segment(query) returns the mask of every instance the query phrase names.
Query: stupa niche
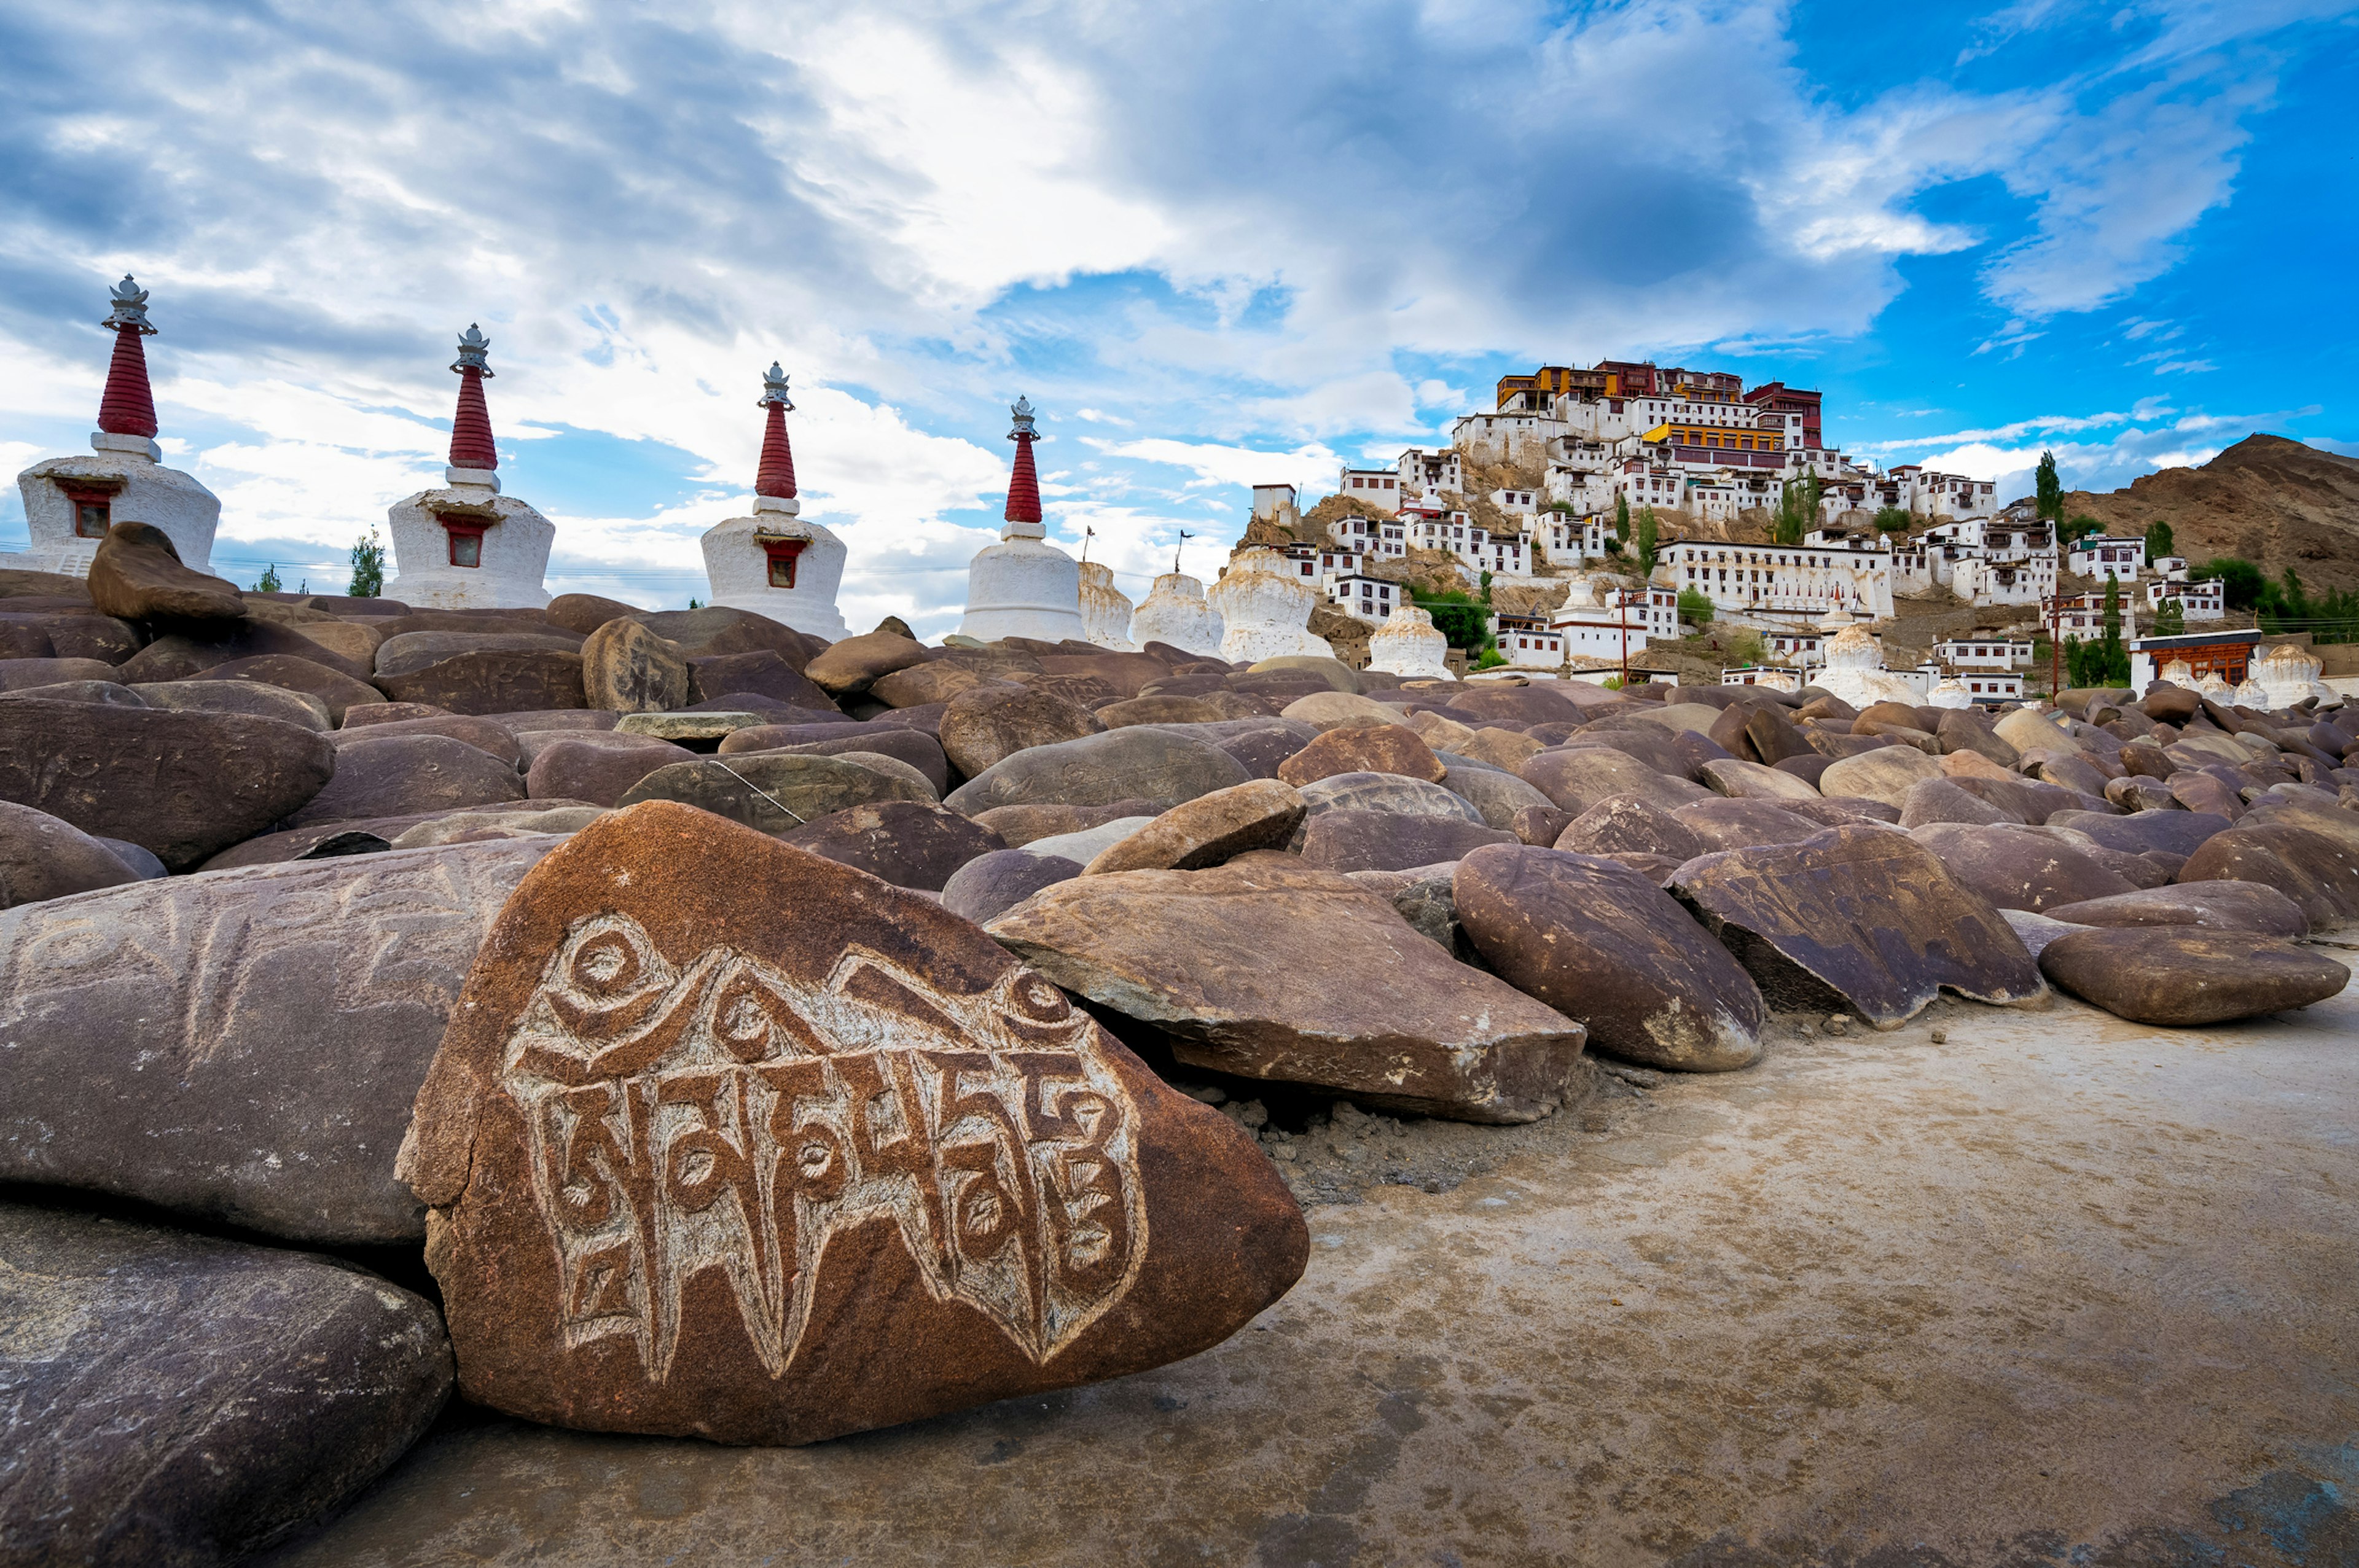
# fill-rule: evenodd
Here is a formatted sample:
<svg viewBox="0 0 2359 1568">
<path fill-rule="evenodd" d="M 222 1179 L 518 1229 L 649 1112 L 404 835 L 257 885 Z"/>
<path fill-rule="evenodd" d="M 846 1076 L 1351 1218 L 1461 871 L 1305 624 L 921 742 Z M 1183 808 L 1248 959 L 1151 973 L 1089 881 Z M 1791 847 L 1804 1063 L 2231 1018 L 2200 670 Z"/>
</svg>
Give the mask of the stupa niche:
<svg viewBox="0 0 2359 1568">
<path fill-rule="evenodd" d="M 42 460 L 16 476 L 30 535 L 27 550 L 0 553 L 0 566 L 82 577 L 112 523 L 134 520 L 152 525 L 169 536 L 184 566 L 207 572 L 221 509 L 218 499 L 191 475 L 162 465 L 158 432 L 142 340 L 157 330 L 147 319 L 147 294 L 128 275 L 111 290 L 109 317 L 101 324 L 114 330 L 115 340 L 90 454 Z"/>
<path fill-rule="evenodd" d="M 1047 543 L 1032 448 L 1037 437 L 1034 409 L 1021 396 L 1011 408 L 1013 426 L 1007 438 L 1017 443 L 1004 516 L 1002 542 L 979 551 L 971 563 L 969 590 L 959 634 L 986 643 L 1015 635 L 1049 642 L 1088 640 L 1082 610 L 1080 567 L 1072 557 Z"/>
<path fill-rule="evenodd" d="M 388 508 L 388 529 L 397 574 L 385 587 L 386 596 L 433 609 L 545 608 L 550 600 L 543 582 L 555 529 L 531 505 L 501 493 L 496 455 L 482 383 L 494 375 L 487 363 L 488 341 L 473 323 L 458 341 L 458 358 L 450 368 L 462 378 L 443 486 L 413 494 Z"/>
<path fill-rule="evenodd" d="M 766 409 L 764 440 L 756 481 L 753 515 L 726 519 L 705 532 L 701 540 L 712 604 L 754 611 L 810 634 L 837 642 L 850 633 L 835 602 L 847 557 L 846 546 L 831 530 L 802 519 L 785 414 L 792 409 L 786 373 L 775 361 L 764 379 L 764 393 L 756 405 Z"/>
</svg>

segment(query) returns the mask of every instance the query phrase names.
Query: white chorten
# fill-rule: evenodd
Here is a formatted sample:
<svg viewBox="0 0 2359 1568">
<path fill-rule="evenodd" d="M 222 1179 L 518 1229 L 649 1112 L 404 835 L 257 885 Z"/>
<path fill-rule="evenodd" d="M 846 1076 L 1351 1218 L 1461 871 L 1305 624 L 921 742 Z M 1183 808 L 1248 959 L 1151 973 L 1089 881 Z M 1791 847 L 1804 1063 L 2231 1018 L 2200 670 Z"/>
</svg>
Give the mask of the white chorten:
<svg viewBox="0 0 2359 1568">
<path fill-rule="evenodd" d="M 1175 570 L 1156 578 L 1150 592 L 1133 615 L 1129 636 L 1138 646 L 1158 641 L 1192 653 L 1218 657 L 1224 631 L 1223 618 L 1208 604 L 1201 580 Z"/>
<path fill-rule="evenodd" d="M 2197 687 L 2200 695 L 2219 701 L 2234 701 L 2234 690 L 2220 675 L 2215 672 L 2205 676 Z"/>
<path fill-rule="evenodd" d="M 1396 606 L 1387 620 L 1372 633 L 1369 640 L 1370 669 L 1408 678 L 1451 679 L 1446 665 L 1447 639 L 1433 624 L 1430 611 L 1408 602 Z"/>
<path fill-rule="evenodd" d="M 1858 709 L 1886 700 L 1915 706 L 1919 689 L 1908 677 L 1886 671 L 1879 641 L 1839 606 L 1820 622 L 1821 634 L 1828 634 L 1823 646 L 1823 665 L 1811 683 Z"/>
<path fill-rule="evenodd" d="M 2165 682 L 2192 690 L 2197 685 L 2190 662 L 2182 657 L 2171 660 L 2163 666 L 2159 679 Z"/>
<path fill-rule="evenodd" d="M 163 466 L 142 338 L 155 333 L 145 314 L 148 295 L 127 276 L 111 290 L 111 314 L 103 324 L 115 330 L 115 341 L 95 432 L 90 438 L 92 455 L 49 458 L 22 471 L 17 479 L 30 536 L 27 550 L 0 553 L 0 567 L 85 577 L 99 543 L 114 522 L 136 521 L 155 526 L 170 537 L 184 566 L 207 572 L 220 512 L 219 501 L 195 477 Z"/>
<path fill-rule="evenodd" d="M 835 603 L 848 553 L 841 539 L 825 527 L 800 519 L 796 477 L 783 414 L 792 409 L 786 373 L 776 361 L 764 377 L 764 393 L 756 405 L 767 409 L 752 515 L 726 519 L 705 532 L 701 540 L 712 605 L 745 609 L 832 643 L 850 634 Z"/>
<path fill-rule="evenodd" d="M 419 607 L 440 609 L 545 608 L 550 600 L 543 582 L 555 529 L 533 506 L 501 493 L 496 454 L 481 383 L 493 375 L 486 363 L 487 340 L 473 323 L 458 342 L 458 358 L 450 368 L 462 378 L 443 486 L 416 493 L 388 508 L 388 525 L 397 574 L 385 587 L 385 595 Z"/>
<path fill-rule="evenodd" d="M 1949 674 L 1933 685 L 1924 700 L 1924 705 L 1943 709 L 1965 709 L 1973 707 L 1973 697 L 1966 685 L 1953 674 Z"/>
<path fill-rule="evenodd" d="M 1206 597 L 1223 622 L 1220 656 L 1234 663 L 1253 663 L 1267 658 L 1294 655 L 1332 656 L 1332 645 L 1306 630 L 1318 599 L 1317 591 L 1290 570 L 1288 561 L 1275 550 L 1255 546 L 1236 552 Z"/>
<path fill-rule="evenodd" d="M 1136 645 L 1130 640 L 1129 631 L 1134 616 L 1133 603 L 1114 587 L 1111 569 L 1102 564 L 1084 561 L 1080 564 L 1080 603 L 1087 641 L 1114 651 L 1136 652 Z"/>
<path fill-rule="evenodd" d="M 2256 686 L 2266 700 L 2260 705 L 2271 709 L 2288 708 L 2306 698 L 2314 697 L 2332 704 L 2337 696 L 2319 679 L 2323 663 L 2294 643 L 2283 643 L 2271 648 L 2252 666 L 2250 684 Z"/>
<path fill-rule="evenodd" d="M 1049 642 L 1087 639 L 1082 611 L 1079 563 L 1046 542 L 1032 447 L 1037 437 L 1033 406 L 1022 396 L 1011 408 L 1013 426 L 1008 437 L 1017 447 L 1006 502 L 1002 542 L 978 552 L 971 563 L 969 590 L 960 634 L 987 643 L 1014 635 Z"/>
</svg>

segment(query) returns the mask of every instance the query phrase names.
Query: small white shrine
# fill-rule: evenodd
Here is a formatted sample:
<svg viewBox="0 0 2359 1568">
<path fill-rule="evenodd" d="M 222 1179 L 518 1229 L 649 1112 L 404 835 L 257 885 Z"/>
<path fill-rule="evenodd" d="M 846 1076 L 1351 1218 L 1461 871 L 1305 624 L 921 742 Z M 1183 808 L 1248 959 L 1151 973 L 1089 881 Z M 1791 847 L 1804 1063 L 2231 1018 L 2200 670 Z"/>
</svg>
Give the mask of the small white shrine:
<svg viewBox="0 0 2359 1568">
<path fill-rule="evenodd" d="M 16 476 L 30 535 L 27 550 L 0 552 L 0 567 L 85 577 L 100 543 L 114 522 L 136 521 L 157 527 L 170 538 L 184 566 L 206 573 L 221 512 L 218 499 L 190 474 L 163 466 L 142 339 L 156 332 L 145 314 L 148 293 L 127 276 L 111 290 L 111 313 L 103 324 L 115 331 L 115 341 L 90 456 L 65 456 L 40 460 Z"/>
<path fill-rule="evenodd" d="M 764 377 L 764 393 L 756 405 L 766 409 L 766 427 L 755 489 L 753 515 L 726 519 L 705 532 L 701 540 L 712 605 L 746 610 L 832 642 L 850 634 L 835 602 L 847 558 L 846 546 L 831 530 L 802 519 L 785 414 L 792 409 L 786 373 L 776 361 Z"/>
<path fill-rule="evenodd" d="M 458 359 L 450 368 L 462 378 L 444 486 L 413 494 L 388 508 L 388 526 L 397 575 L 385 586 L 385 595 L 424 609 L 545 608 L 550 600 L 544 581 L 554 526 L 531 505 L 501 493 L 496 457 L 482 383 L 493 375 L 487 363 L 488 341 L 473 323 L 458 342 Z"/>
<path fill-rule="evenodd" d="M 1839 606 L 1818 623 L 1822 638 L 1823 666 L 1814 674 L 1811 683 L 1860 710 L 1878 701 L 1893 701 L 1915 706 L 1923 688 L 1908 676 L 1886 670 L 1880 641 Z"/>
<path fill-rule="evenodd" d="M 1156 578 L 1149 594 L 1133 614 L 1130 631 L 1131 641 L 1142 647 L 1149 642 L 1161 642 L 1191 653 L 1219 657 L 1225 628 L 1222 616 L 1208 604 L 1201 580 L 1176 570 Z"/>
<path fill-rule="evenodd" d="M 1429 611 L 1406 602 L 1396 607 L 1386 622 L 1372 633 L 1369 640 L 1370 669 L 1410 678 L 1452 679 L 1446 665 L 1448 638 L 1434 626 Z"/>
<path fill-rule="evenodd" d="M 1080 603 L 1087 641 L 1111 650 L 1125 652 L 1137 651 L 1128 633 L 1134 618 L 1134 603 L 1114 586 L 1111 569 L 1102 564 L 1084 561 L 1080 564 Z"/>
<path fill-rule="evenodd" d="M 959 634 L 986 643 L 1015 635 L 1047 642 L 1088 640 L 1082 610 L 1080 566 L 1074 558 L 1047 543 L 1032 448 L 1037 438 L 1034 409 L 1021 396 L 1011 408 L 1013 426 L 1008 437 L 1017 447 L 1008 491 L 1002 541 L 977 553 L 971 563 L 969 590 Z"/>
<path fill-rule="evenodd" d="M 1312 610 L 1319 601 L 1318 590 L 1296 573 L 1288 560 L 1276 550 L 1253 546 L 1236 552 L 1206 597 L 1224 624 L 1220 656 L 1233 663 L 1252 663 L 1269 658 L 1294 655 L 1333 656 L 1331 644 L 1306 630 Z"/>
<path fill-rule="evenodd" d="M 2307 698 L 2315 697 L 2330 707 L 2340 702 L 2340 696 L 2320 679 L 2323 662 L 2297 644 L 2284 643 L 2271 648 L 2252 665 L 2248 684 L 2257 688 L 2267 709 L 2288 708 Z M 2238 700 L 2244 700 L 2241 687 Z"/>
</svg>

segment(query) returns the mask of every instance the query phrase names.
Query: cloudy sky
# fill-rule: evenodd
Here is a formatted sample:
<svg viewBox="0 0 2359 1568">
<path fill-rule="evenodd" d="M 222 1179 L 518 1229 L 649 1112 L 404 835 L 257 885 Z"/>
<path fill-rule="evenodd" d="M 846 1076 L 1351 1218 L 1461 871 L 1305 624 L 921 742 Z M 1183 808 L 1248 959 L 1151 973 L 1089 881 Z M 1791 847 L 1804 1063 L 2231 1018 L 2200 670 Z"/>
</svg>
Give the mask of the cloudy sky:
<svg viewBox="0 0 2359 1568">
<path fill-rule="evenodd" d="M 1433 444 L 1508 371 L 1613 356 L 1682 362 L 1824 389 L 1830 438 L 1859 457 L 1960 468 L 2020 494 L 2044 445 L 2075 484 L 2107 489 L 2265 429 L 2359 453 L 2352 357 L 2359 0 L 2018 0 L 2015 5 L 1391 3 L 1014 4 L 161 4 L 10 0 L 0 32 L 0 461 L 84 449 L 105 361 L 104 289 L 127 270 L 152 290 L 150 355 L 167 449 L 223 497 L 216 569 L 341 591 L 350 543 L 443 461 L 455 332 L 478 320 L 493 340 L 490 400 L 506 486 L 558 523 L 551 585 L 672 606 L 703 591 L 698 534 L 745 508 L 759 435 L 759 373 L 776 357 L 793 373 L 804 512 L 851 545 L 843 609 L 857 630 L 898 612 L 931 636 L 953 627 L 972 552 L 995 536 L 1014 395 L 1040 406 L 1052 535 L 1110 563 L 1135 599 L 1174 554 L 1208 577 L 1241 528 L 1250 482 L 1282 478 L 1323 494 L 1341 463 Z M 25 530 L 15 493 L 0 502 L 0 546 Z"/>
</svg>

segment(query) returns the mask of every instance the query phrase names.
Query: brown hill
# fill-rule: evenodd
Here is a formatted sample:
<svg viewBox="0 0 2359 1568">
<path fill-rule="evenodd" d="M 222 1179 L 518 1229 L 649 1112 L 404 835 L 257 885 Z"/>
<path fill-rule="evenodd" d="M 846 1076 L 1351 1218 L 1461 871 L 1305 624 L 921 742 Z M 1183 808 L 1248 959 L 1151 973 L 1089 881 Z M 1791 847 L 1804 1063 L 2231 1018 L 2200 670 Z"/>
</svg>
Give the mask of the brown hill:
<svg viewBox="0 0 2359 1568">
<path fill-rule="evenodd" d="M 2310 590 L 2359 589 L 2359 461 L 2278 437 L 2255 433 L 2198 469 L 2162 469 L 2107 495 L 2074 491 L 2066 499 L 2066 514 L 2095 516 L 2114 535 L 2141 533 L 2155 521 L 2170 524 L 2178 554 L 2198 563 L 2216 556 L 2234 555 L 2256 563 L 2273 579 L 2290 565 Z"/>
</svg>

